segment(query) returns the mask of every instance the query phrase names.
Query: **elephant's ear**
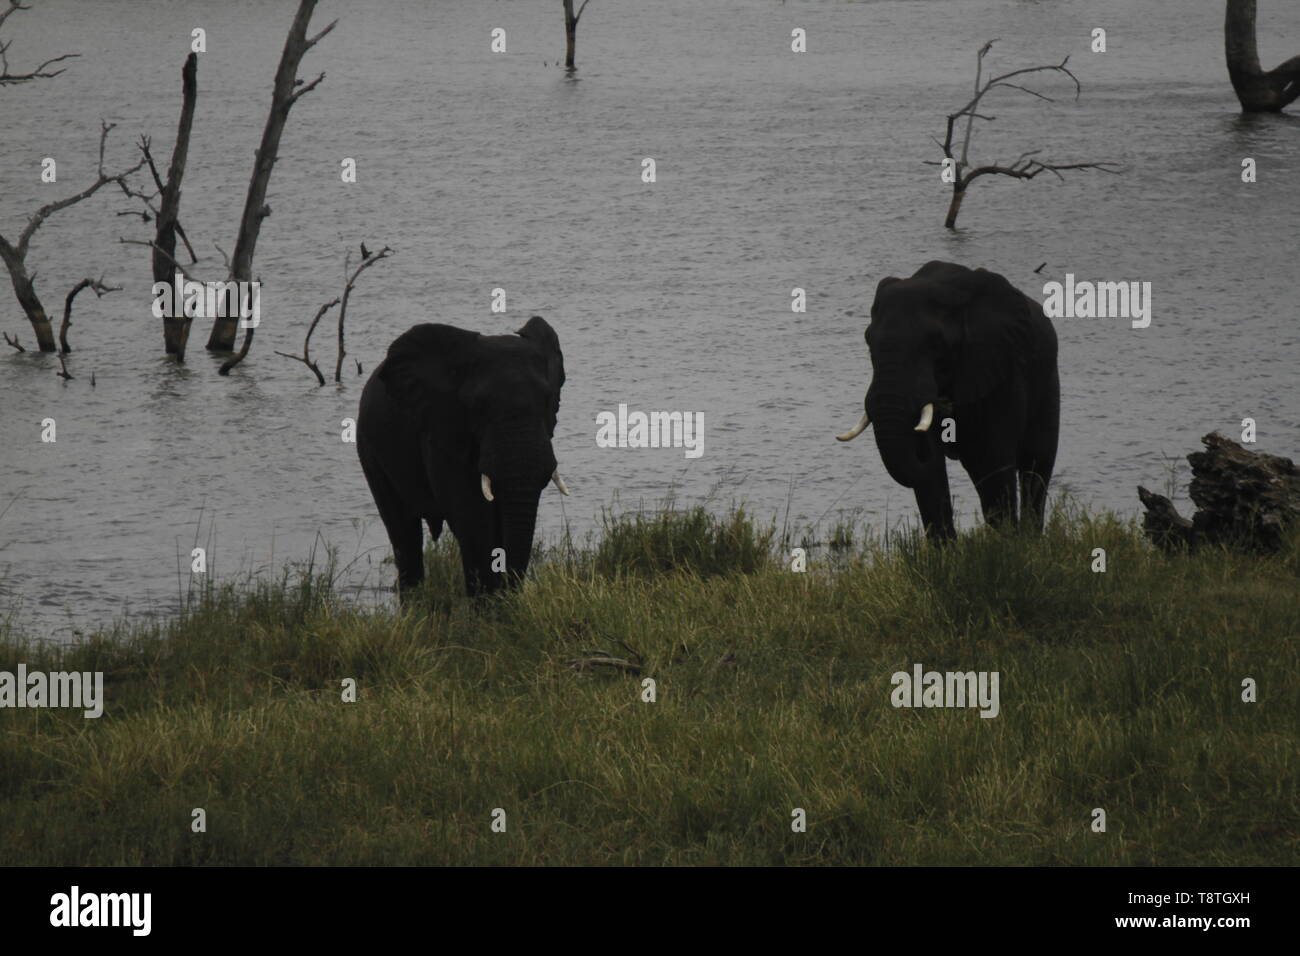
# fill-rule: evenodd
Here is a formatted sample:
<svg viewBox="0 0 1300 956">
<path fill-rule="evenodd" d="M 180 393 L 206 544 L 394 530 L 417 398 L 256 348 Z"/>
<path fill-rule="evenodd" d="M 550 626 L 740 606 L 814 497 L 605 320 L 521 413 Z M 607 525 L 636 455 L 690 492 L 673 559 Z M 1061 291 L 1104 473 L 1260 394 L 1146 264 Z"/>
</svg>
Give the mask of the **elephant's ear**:
<svg viewBox="0 0 1300 956">
<path fill-rule="evenodd" d="M 1031 342 L 1032 316 L 1030 310 L 1034 303 L 1001 275 L 982 269 L 967 272 L 965 276 L 948 280 L 940 286 L 943 304 L 952 309 L 961 326 L 960 351 L 955 367 L 954 401 L 958 404 L 969 404 L 981 400 L 1009 378 L 1018 363 L 1022 362 Z"/>
<path fill-rule="evenodd" d="M 553 434 L 560 401 L 560 392 L 565 380 L 563 358 L 557 333 L 541 316 L 533 316 L 516 334 L 536 344 L 546 359 L 547 367 L 547 376 L 552 396 L 552 403 L 550 413 L 550 429 Z"/>
<path fill-rule="evenodd" d="M 402 334 L 390 346 L 385 360 L 377 373 L 394 401 L 422 423 L 432 416 L 445 416 L 469 368 L 473 365 L 478 348 L 480 334 L 441 324 L 420 324 Z"/>
</svg>

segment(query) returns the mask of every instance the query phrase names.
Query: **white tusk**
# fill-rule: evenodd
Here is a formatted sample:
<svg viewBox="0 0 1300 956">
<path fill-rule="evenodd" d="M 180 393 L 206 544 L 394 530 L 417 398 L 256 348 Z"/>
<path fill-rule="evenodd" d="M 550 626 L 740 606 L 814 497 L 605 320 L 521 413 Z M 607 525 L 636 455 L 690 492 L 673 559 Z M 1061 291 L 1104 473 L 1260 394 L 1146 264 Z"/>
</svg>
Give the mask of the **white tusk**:
<svg viewBox="0 0 1300 956">
<path fill-rule="evenodd" d="M 495 501 L 492 491 L 490 479 L 484 472 L 481 476 L 481 490 L 484 498 L 489 502 Z"/>
<path fill-rule="evenodd" d="M 557 468 L 552 474 L 551 479 L 561 493 L 566 496 L 571 496 L 569 490 L 560 476 L 559 476 Z"/>
<path fill-rule="evenodd" d="M 837 441 L 846 442 L 852 440 L 862 433 L 870 423 L 869 414 L 865 413 L 859 423 L 853 428 L 847 432 L 836 436 Z"/>
<path fill-rule="evenodd" d="M 923 408 L 920 419 L 914 430 L 920 432 L 924 432 L 928 431 L 932 424 L 934 412 L 934 407 L 933 403 L 927 403 Z"/>
</svg>

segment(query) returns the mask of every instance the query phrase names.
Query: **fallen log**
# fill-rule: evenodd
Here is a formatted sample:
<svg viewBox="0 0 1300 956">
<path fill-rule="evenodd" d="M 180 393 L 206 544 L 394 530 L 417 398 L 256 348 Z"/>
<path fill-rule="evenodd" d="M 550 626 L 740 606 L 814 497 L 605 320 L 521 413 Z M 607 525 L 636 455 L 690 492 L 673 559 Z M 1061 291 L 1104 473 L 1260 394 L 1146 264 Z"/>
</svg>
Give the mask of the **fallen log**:
<svg viewBox="0 0 1300 956">
<path fill-rule="evenodd" d="M 1152 542 L 1168 550 L 1222 545 L 1250 551 L 1273 552 L 1282 548 L 1288 529 L 1300 524 L 1300 469 L 1288 458 L 1245 450 L 1241 445 L 1215 432 L 1201 438 L 1206 450 L 1187 455 L 1193 475 L 1188 492 L 1197 509 L 1191 520 L 1181 517 L 1168 499 L 1139 486 L 1139 497 L 1146 510 L 1143 527 Z"/>
</svg>

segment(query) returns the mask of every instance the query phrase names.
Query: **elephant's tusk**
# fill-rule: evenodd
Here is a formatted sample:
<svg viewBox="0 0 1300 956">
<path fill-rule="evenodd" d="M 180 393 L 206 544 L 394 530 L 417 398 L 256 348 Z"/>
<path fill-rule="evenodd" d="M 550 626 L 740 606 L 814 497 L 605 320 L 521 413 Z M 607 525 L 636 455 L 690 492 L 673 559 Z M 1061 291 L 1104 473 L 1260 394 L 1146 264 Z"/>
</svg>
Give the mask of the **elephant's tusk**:
<svg viewBox="0 0 1300 956">
<path fill-rule="evenodd" d="M 489 502 L 494 501 L 490 479 L 484 472 L 481 476 L 481 490 L 484 498 Z"/>
<path fill-rule="evenodd" d="M 920 419 L 914 430 L 920 432 L 924 432 L 928 431 L 932 424 L 934 412 L 934 407 L 933 403 L 927 403 L 923 408 Z"/>
<path fill-rule="evenodd" d="M 852 440 L 862 433 L 870 423 L 869 414 L 865 413 L 859 423 L 853 428 L 847 432 L 836 436 L 837 441 L 846 442 Z"/>
<path fill-rule="evenodd" d="M 551 476 L 552 481 L 560 492 L 566 496 L 571 496 L 569 490 L 558 473 L 558 469 L 556 469 Z"/>
</svg>

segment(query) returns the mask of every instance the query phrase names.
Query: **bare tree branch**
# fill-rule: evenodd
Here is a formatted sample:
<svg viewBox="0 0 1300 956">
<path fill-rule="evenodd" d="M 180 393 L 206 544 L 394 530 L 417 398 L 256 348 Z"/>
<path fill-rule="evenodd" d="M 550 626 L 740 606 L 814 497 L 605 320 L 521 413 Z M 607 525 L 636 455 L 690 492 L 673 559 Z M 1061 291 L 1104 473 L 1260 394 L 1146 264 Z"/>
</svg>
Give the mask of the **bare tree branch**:
<svg viewBox="0 0 1300 956">
<path fill-rule="evenodd" d="M 146 160 L 157 189 L 157 194 L 166 205 L 167 186 L 163 183 L 150 151 L 151 142 L 148 137 L 142 136 L 139 146 Z M 198 258 L 183 227 L 177 219 L 172 221 L 176 233 L 185 245 L 193 263 L 197 263 Z M 164 213 L 153 207 L 150 201 L 145 202 L 154 214 L 154 218 L 159 221 L 159 229 L 163 229 Z M 171 168 L 176 169 L 177 158 L 174 150 Z M 188 150 L 188 129 L 186 129 L 185 149 Z M 181 122 L 183 129 L 186 123 L 184 109 Z M 176 149 L 182 148 L 179 136 Z M 144 221 L 149 222 L 147 216 Z"/>
<path fill-rule="evenodd" d="M 121 291 L 121 286 L 109 286 L 104 283 L 102 274 L 99 279 L 84 278 L 71 289 L 65 299 L 65 306 L 59 336 L 62 354 L 69 354 L 71 350 L 67 342 L 67 332 L 71 322 L 71 313 L 73 301 L 79 292 L 86 288 L 92 289 L 99 299 L 109 292 Z"/>
<path fill-rule="evenodd" d="M 931 136 L 943 153 L 945 160 L 925 164 L 949 166 L 953 171 L 953 193 L 945 223 L 946 228 L 954 228 L 963 198 L 970 183 L 981 176 L 994 174 L 1028 180 L 1047 170 L 1060 178 L 1063 170 L 1094 169 L 1114 173 L 1119 171 L 1119 164 L 1110 162 L 1068 163 L 1047 163 L 1032 158 L 1043 151 L 1039 149 L 1025 151 L 1012 164 L 1005 166 L 995 162 L 970 168 L 969 154 L 974 120 L 992 121 L 996 117 L 977 111 L 982 99 L 993 89 L 1005 88 L 1024 93 L 1048 102 L 1056 102 L 1052 97 L 1019 83 L 1008 82 L 1013 78 L 1038 73 L 1057 73 L 1068 77 L 1074 87 L 1076 100 L 1081 93 L 1081 83 L 1068 66 L 1068 55 L 1060 63 L 1017 69 L 983 80 L 983 60 L 996 40 L 989 40 L 978 50 L 974 97 L 959 110 L 947 115 L 945 136 L 942 142 Z M 959 159 L 954 153 L 954 139 L 957 123 L 964 117 L 966 121 Z"/>
<path fill-rule="evenodd" d="M 309 350 L 310 339 L 321 318 L 331 308 L 340 303 L 340 298 L 336 297 L 321 306 L 313 319 L 306 334 L 304 342 L 303 355 L 299 356 L 277 350 L 275 354 L 302 362 L 314 373 L 320 386 L 324 386 L 326 381 L 316 362 L 310 359 Z"/>
<path fill-rule="evenodd" d="M 19 342 L 16 334 L 11 338 L 8 333 L 3 333 L 4 341 L 19 352 L 25 352 L 25 349 Z"/>
<path fill-rule="evenodd" d="M 222 256 L 228 273 L 231 269 L 231 261 L 230 257 L 214 239 L 213 245 Z"/>
<path fill-rule="evenodd" d="M 21 84 L 36 79 L 54 78 L 66 70 L 60 69 L 46 73 L 46 68 L 56 63 L 78 57 L 80 54 L 64 54 L 48 59 L 40 64 L 32 71 L 22 74 L 10 74 L 7 54 L 12 42 L 7 43 L 0 42 L 0 86 Z M 10 15 L 19 10 L 30 10 L 31 6 L 23 5 L 17 0 L 8 0 L 9 6 L 0 15 L 0 27 Z"/>
<path fill-rule="evenodd" d="M 32 236 L 50 215 L 84 200 L 109 183 L 116 183 L 126 188 L 124 180 L 144 166 L 144 159 L 121 173 L 106 174 L 103 169 L 103 156 L 107 134 L 117 125 L 101 121 L 101 134 L 99 148 L 98 178 L 91 186 L 76 195 L 42 206 L 31 218 L 27 226 L 20 235 L 16 248 L 19 257 L 25 257 Z"/>
<path fill-rule="evenodd" d="M 294 103 L 305 94 L 313 90 L 325 77 L 323 70 L 314 80 L 297 90 L 290 98 L 290 103 Z"/>
<path fill-rule="evenodd" d="M 9 9 L 0 12 L 0 25 L 3 25 L 4 21 L 16 10 L 30 10 L 32 7 L 23 5 L 17 0 L 7 0 L 10 4 Z"/>
<path fill-rule="evenodd" d="M 306 49 L 310 49 L 333 30 L 339 21 L 336 18 L 318 33 L 306 41 Z"/>
<path fill-rule="evenodd" d="M 206 281 L 191 274 L 169 253 L 159 247 L 155 241 L 149 240 L 138 240 L 119 237 L 119 243 L 145 246 L 150 248 L 166 257 L 182 275 L 187 280 L 204 283 Z"/>
<path fill-rule="evenodd" d="M 98 176 L 95 182 L 78 194 L 44 205 L 31 217 L 15 244 L 0 235 L 0 260 L 8 270 L 15 295 L 33 327 L 40 352 L 56 352 L 57 348 L 50 320 L 34 288 L 36 271 L 28 272 L 26 258 L 33 235 L 50 215 L 88 198 L 109 183 L 117 183 L 129 196 L 134 194 L 125 180 L 143 166 L 144 160 L 121 172 L 107 173 L 104 168 L 104 153 L 107 136 L 115 125 L 101 121 L 101 134 L 99 143 Z"/>
<path fill-rule="evenodd" d="M 380 251 L 366 257 L 348 279 L 343 293 L 337 328 L 338 352 L 334 379 L 336 383 L 341 382 L 341 367 L 346 354 L 344 339 L 344 327 L 348 302 L 358 276 L 368 268 L 380 260 L 392 254 L 391 248 L 385 245 Z M 345 274 L 350 262 L 350 251 L 345 258 Z"/>
</svg>

